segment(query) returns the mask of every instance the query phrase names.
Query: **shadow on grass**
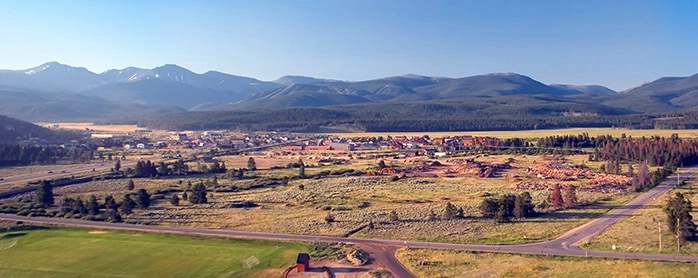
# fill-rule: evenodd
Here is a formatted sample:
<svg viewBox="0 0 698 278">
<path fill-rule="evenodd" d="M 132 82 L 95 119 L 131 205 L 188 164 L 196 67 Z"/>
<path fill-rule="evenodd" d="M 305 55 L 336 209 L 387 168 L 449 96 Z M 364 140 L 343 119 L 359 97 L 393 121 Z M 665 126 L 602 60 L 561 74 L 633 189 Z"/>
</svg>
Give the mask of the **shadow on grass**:
<svg viewBox="0 0 698 278">
<path fill-rule="evenodd" d="M 27 232 L 10 232 L 12 233 L 7 233 L 1 236 L 0 235 L 0 239 L 6 239 L 19 237 L 24 236 L 28 234 Z"/>
<path fill-rule="evenodd" d="M 49 227 L 42 226 L 28 225 L 23 225 L 19 226 L 5 227 L 4 231 L 0 230 L 0 231 L 4 232 L 9 233 L 19 232 L 26 231 L 45 230 L 52 229 Z"/>
</svg>

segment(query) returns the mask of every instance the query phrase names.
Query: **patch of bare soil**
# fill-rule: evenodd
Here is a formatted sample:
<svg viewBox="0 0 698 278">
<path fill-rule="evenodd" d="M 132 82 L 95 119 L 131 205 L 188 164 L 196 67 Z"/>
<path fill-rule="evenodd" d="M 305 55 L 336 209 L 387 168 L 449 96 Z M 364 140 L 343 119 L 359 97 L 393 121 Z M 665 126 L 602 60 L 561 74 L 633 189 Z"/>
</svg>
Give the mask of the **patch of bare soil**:
<svg viewBox="0 0 698 278">
<path fill-rule="evenodd" d="M 370 265 L 362 266 L 354 266 L 348 263 L 345 263 L 333 261 L 311 261 L 310 269 L 305 272 L 298 272 L 297 269 L 293 269 L 287 276 L 289 278 L 323 278 L 327 277 L 323 268 L 326 267 L 330 270 L 333 276 L 328 277 L 345 278 L 363 278 L 368 277 L 368 273 L 371 269 Z"/>
</svg>

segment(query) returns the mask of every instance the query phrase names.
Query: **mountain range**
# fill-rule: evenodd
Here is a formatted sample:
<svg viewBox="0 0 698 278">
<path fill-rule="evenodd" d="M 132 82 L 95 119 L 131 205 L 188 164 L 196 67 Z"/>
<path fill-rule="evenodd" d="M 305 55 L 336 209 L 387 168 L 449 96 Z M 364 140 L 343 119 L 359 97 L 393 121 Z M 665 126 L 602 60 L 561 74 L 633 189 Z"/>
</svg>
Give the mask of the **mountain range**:
<svg viewBox="0 0 698 278">
<path fill-rule="evenodd" d="M 524 75 L 513 73 L 498 73 L 456 78 L 423 76 L 411 74 L 356 82 L 333 80 L 301 76 L 285 76 L 273 81 L 265 81 L 213 71 L 198 74 L 179 66 L 169 64 L 150 69 L 132 67 L 110 70 L 97 74 L 83 68 L 51 62 L 25 70 L 0 70 L 0 114 L 31 121 L 72 121 L 105 119 L 117 117 L 174 113 L 189 111 L 229 111 L 274 110 L 296 107 L 317 107 L 376 104 L 422 103 L 452 101 L 463 103 L 481 103 L 485 101 L 516 107 L 541 102 L 565 104 L 564 107 L 578 107 L 578 111 L 565 111 L 571 113 L 590 110 L 606 113 L 659 113 L 698 110 L 698 75 L 687 77 L 665 77 L 622 92 L 617 92 L 600 85 L 544 84 Z"/>
</svg>

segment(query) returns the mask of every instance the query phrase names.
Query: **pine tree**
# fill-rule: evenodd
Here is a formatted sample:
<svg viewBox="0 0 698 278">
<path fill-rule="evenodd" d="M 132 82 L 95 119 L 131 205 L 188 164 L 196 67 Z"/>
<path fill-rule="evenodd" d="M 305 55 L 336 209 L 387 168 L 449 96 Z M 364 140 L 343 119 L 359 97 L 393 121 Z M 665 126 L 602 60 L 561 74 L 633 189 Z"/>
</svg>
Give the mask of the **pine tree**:
<svg viewBox="0 0 698 278">
<path fill-rule="evenodd" d="M 122 160 L 118 159 L 117 160 L 115 163 L 114 167 L 114 171 L 118 171 L 116 172 L 120 171 L 121 167 L 121 161 Z"/>
<path fill-rule="evenodd" d="M 521 195 L 519 195 L 516 197 L 514 209 L 513 213 L 516 218 L 524 218 L 525 216 L 524 201 Z"/>
<path fill-rule="evenodd" d="M 499 202 L 496 200 L 492 198 L 485 198 L 481 203 L 479 207 L 483 217 L 488 218 L 493 218 L 496 214 L 499 209 Z"/>
<path fill-rule="evenodd" d="M 133 190 L 135 187 L 135 185 L 132 179 L 129 179 L 128 183 L 127 184 L 127 190 Z"/>
<path fill-rule="evenodd" d="M 560 187 L 558 184 L 554 184 L 553 187 L 553 191 L 551 196 L 551 200 L 553 207 L 557 210 L 561 209 L 563 206 L 563 201 L 561 193 Z"/>
<path fill-rule="evenodd" d="M 330 213 L 328 212 L 324 219 L 327 223 L 331 223 L 335 221 L 335 217 Z"/>
<path fill-rule="evenodd" d="M 118 211 L 119 205 L 111 195 L 108 195 L 105 199 L 105 204 L 107 221 L 112 222 L 121 222 L 122 220 L 121 216 Z"/>
<path fill-rule="evenodd" d="M 577 205 L 578 202 L 576 194 L 576 186 L 572 185 L 568 185 L 565 190 L 564 201 L 564 206 L 567 208 L 571 208 Z"/>
<path fill-rule="evenodd" d="M 674 197 L 670 197 L 664 210 L 667 216 L 667 223 L 671 232 L 678 236 L 680 244 L 695 236 L 696 230 L 696 226 L 691 215 L 692 205 L 690 201 L 681 193 L 678 191 Z"/>
<path fill-rule="evenodd" d="M 448 202 L 446 205 L 444 213 L 444 218 L 447 219 L 455 219 L 459 218 L 459 208 L 458 208 L 454 205 L 452 203 Z"/>
<path fill-rule="evenodd" d="M 52 186 L 50 182 L 43 179 L 36 189 L 35 194 L 35 203 L 45 208 L 54 205 L 54 195 L 52 190 Z"/>
<path fill-rule="evenodd" d="M 638 191 L 640 191 L 645 189 L 650 186 L 652 174 L 649 172 L 649 168 L 646 162 L 642 162 L 639 166 L 636 176 L 637 176 L 637 181 Z"/>
<path fill-rule="evenodd" d="M 72 213 L 75 214 L 84 214 L 88 213 L 88 211 L 83 201 L 78 197 L 74 203 L 73 202 Z"/>
<path fill-rule="evenodd" d="M 201 183 L 197 183 L 192 190 L 192 193 L 190 197 L 189 195 L 189 201 L 194 204 L 203 204 L 207 203 L 207 194 L 205 186 Z"/>
<path fill-rule="evenodd" d="M 86 207 L 87 209 L 87 213 L 91 215 L 95 215 L 99 214 L 100 207 L 96 197 L 97 196 L 91 195 L 89 199 Z"/>
<path fill-rule="evenodd" d="M 140 189 L 137 193 L 136 199 L 136 203 L 138 208 L 145 209 L 149 207 L 151 202 L 150 197 L 150 196 L 145 189 Z"/>
<path fill-rule="evenodd" d="M 503 223 L 510 222 L 510 220 L 509 216 L 507 212 L 507 208 L 505 203 L 504 202 L 500 202 L 498 211 L 496 213 L 494 218 L 496 222 Z"/>
<path fill-rule="evenodd" d="M 253 171 L 257 170 L 256 164 L 254 158 L 250 157 L 248 160 L 247 165 L 247 169 L 251 171 Z"/>
<path fill-rule="evenodd" d="M 137 205 L 135 201 L 131 198 L 130 194 L 126 194 L 123 199 L 121 203 L 121 212 L 124 214 L 131 214 L 133 209 L 137 207 Z"/>
<path fill-rule="evenodd" d="M 305 166 L 302 162 L 299 168 L 299 178 L 305 178 Z"/>
<path fill-rule="evenodd" d="M 385 162 L 382 160 L 380 160 L 378 164 L 378 168 L 380 169 L 384 169 L 386 166 Z"/>
<path fill-rule="evenodd" d="M 182 195 L 182 200 L 187 201 L 188 199 L 188 195 L 186 190 L 185 190 Z"/>
<path fill-rule="evenodd" d="M 173 206 L 177 206 L 179 205 L 179 201 L 180 201 L 178 196 L 176 195 L 178 194 L 173 194 L 171 198 L 170 199 L 170 204 L 175 205 Z"/>
</svg>

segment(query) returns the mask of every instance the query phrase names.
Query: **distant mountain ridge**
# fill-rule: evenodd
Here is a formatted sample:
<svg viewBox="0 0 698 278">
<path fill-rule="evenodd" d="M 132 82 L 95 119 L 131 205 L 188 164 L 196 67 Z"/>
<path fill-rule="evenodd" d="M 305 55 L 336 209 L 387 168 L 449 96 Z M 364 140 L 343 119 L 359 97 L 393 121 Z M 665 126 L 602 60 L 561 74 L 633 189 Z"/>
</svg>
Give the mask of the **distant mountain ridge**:
<svg viewBox="0 0 698 278">
<path fill-rule="evenodd" d="M 252 106 L 261 109 L 274 109 L 303 106 L 308 107 L 316 107 L 390 101 L 394 102 L 443 100 L 473 98 L 487 98 L 511 95 L 549 95 L 556 96 L 582 94 L 615 94 L 615 91 L 602 86 L 546 85 L 527 76 L 514 73 L 497 73 L 459 78 L 430 77 L 411 74 L 357 82 L 336 81 L 314 82 L 310 84 L 291 84 L 275 90 L 254 94 L 244 99 L 214 108 L 218 110 L 245 110 Z"/>
<path fill-rule="evenodd" d="M 395 103 L 430 102 L 485 103 L 521 107 L 530 110 L 544 102 L 570 108 L 569 113 L 578 113 L 570 107 L 579 107 L 578 110 L 626 113 L 648 113 L 698 110 L 698 76 L 661 78 L 620 93 L 600 85 L 545 84 L 525 75 L 514 73 L 495 73 L 455 78 L 426 76 L 410 74 L 360 81 L 345 81 L 289 75 L 270 82 L 213 71 L 198 74 L 178 65 L 168 64 L 150 69 L 131 67 L 109 70 L 98 74 L 81 67 L 74 67 L 54 62 L 50 62 L 24 70 L 0 70 L 0 112 L 23 120 L 82 120 L 96 117 L 100 119 L 121 115 L 147 115 L 187 111 L 228 110 L 236 111 L 251 110 L 272 110 L 296 107 L 316 107 Z M 555 109 L 555 113 L 566 113 Z"/>
</svg>

